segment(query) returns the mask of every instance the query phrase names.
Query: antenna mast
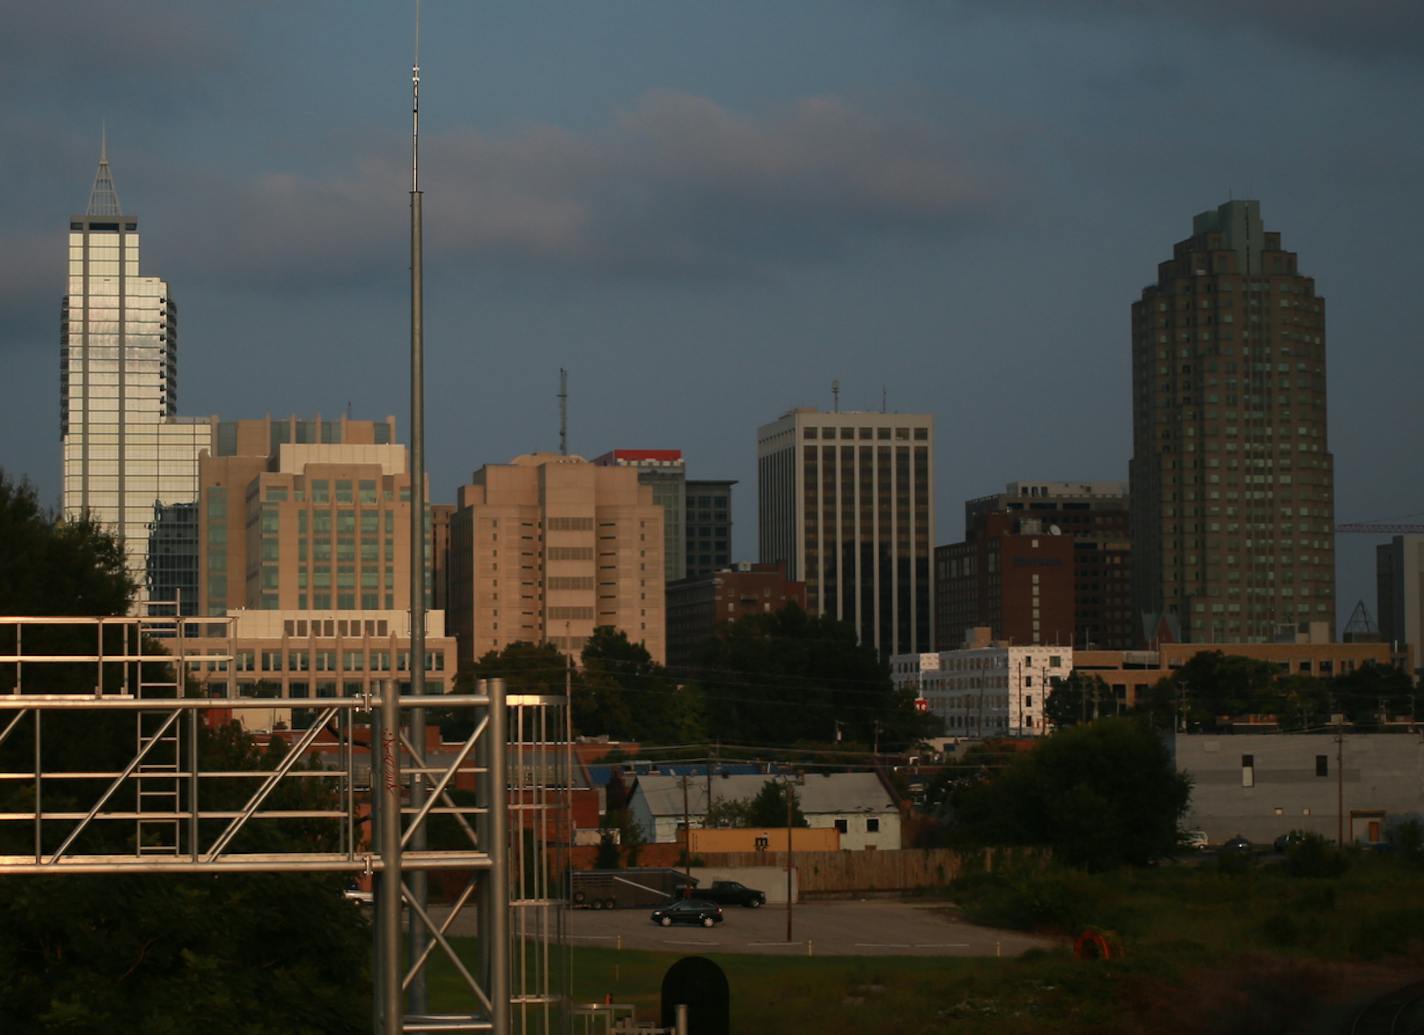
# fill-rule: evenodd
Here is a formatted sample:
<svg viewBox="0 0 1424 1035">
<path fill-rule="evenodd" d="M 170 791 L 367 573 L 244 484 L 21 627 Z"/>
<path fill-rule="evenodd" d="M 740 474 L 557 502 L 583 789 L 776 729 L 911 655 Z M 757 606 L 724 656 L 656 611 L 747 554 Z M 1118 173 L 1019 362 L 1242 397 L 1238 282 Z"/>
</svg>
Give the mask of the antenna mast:
<svg viewBox="0 0 1424 1035">
<path fill-rule="evenodd" d="M 568 456 L 567 439 L 567 403 L 568 399 L 567 378 L 567 372 L 565 368 L 560 368 L 560 391 L 558 396 L 560 403 L 560 422 L 559 441 L 560 455 Z"/>
<path fill-rule="evenodd" d="M 840 384 L 838 378 L 832 381 L 833 405 L 833 412 L 839 413 L 839 406 Z"/>
<path fill-rule="evenodd" d="M 419 168 L 420 0 L 416 0 L 414 50 L 411 76 L 412 92 L 410 223 L 410 534 L 410 694 L 418 700 L 425 696 L 426 618 L 425 546 L 427 542 L 423 394 L 423 218 Z M 401 857 L 403 833 L 399 771 L 400 683 L 389 679 L 382 695 L 382 739 L 386 762 L 395 771 L 384 775 L 379 833 L 383 859 L 379 909 L 381 955 L 378 986 L 384 1035 L 397 1035 L 404 1030 L 401 941 L 402 876 Z M 418 810 L 425 804 L 426 790 L 422 780 L 426 739 L 426 709 L 417 706 L 410 711 L 410 747 L 415 771 L 410 786 L 410 804 Z M 408 887 L 413 906 L 408 925 L 409 954 L 415 960 L 426 950 L 426 934 L 414 913 L 425 910 L 428 887 L 424 870 L 412 870 Z M 426 1013 L 427 999 L 423 970 L 412 979 L 407 990 L 409 1011 L 417 1016 Z M 427 847 L 424 824 L 418 824 L 409 838 L 410 851 L 421 852 Z"/>
</svg>

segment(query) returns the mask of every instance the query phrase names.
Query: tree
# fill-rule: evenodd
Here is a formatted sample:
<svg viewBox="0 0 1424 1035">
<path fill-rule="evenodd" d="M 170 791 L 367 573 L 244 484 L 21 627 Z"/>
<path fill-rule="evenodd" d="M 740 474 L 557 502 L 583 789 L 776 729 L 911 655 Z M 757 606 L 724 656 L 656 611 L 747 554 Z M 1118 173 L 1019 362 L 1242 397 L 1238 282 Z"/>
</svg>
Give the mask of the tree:
<svg viewBox="0 0 1424 1035">
<path fill-rule="evenodd" d="M 940 719 L 914 710 L 914 693 L 894 689 L 888 666 L 873 646 L 859 644 L 854 627 L 827 616 L 812 617 L 794 603 L 777 612 L 752 614 L 724 624 L 700 649 L 692 678 L 702 692 L 708 734 L 724 741 L 783 745 L 794 739 L 830 741 L 840 725 L 848 739 L 868 746 L 878 739 L 883 749 L 898 750 L 941 730 Z"/>
<path fill-rule="evenodd" d="M 757 795 L 750 800 L 746 816 L 746 826 L 751 827 L 787 827 L 787 796 L 785 782 L 777 780 L 768 780 Z M 808 823 L 800 807 L 799 801 L 794 801 L 791 826 L 800 827 L 807 827 Z"/>
<path fill-rule="evenodd" d="M 1110 709 L 1115 712 L 1116 705 L 1111 691 L 1101 677 L 1074 670 L 1067 679 L 1055 683 L 1044 703 L 1044 716 L 1053 729 L 1063 729 L 1096 719 Z"/>
<path fill-rule="evenodd" d="M 136 1031 L 165 1035 L 201 1030 L 210 1035 L 252 1035 L 272 1031 L 311 1035 L 359 1030 L 369 1024 L 369 928 L 342 894 L 345 880 L 341 875 L 89 876 L 0 878 L 0 1013 L 7 1031 L 89 1033 Z M 39 508 L 29 486 L 16 486 L 0 475 L 0 606 L 6 613 L 40 615 L 115 615 L 127 612 L 132 591 L 119 546 L 109 534 L 90 521 L 67 522 Z M 134 748 L 134 718 L 69 712 L 44 718 L 45 766 L 74 770 L 122 769 Z M 200 751 L 209 764 L 230 771 L 254 767 L 284 749 L 279 739 L 261 753 L 251 739 L 234 726 L 200 730 Z M 284 834 L 252 824 L 242 832 L 239 851 L 276 847 L 283 836 L 318 846 L 338 836 L 334 824 L 310 821 Z M 50 675 L 25 673 L 25 690 L 75 691 L 82 675 L 92 690 L 93 665 L 45 666 Z M 275 808 L 330 808 L 329 795 L 312 779 L 279 787 L 270 801 Z M 85 846 L 133 852 L 133 823 L 87 832 Z M 44 647 L 58 654 L 92 652 L 90 631 L 77 626 L 54 633 Z M 25 772 L 10 752 L 33 740 L 19 727 L 0 750 L 0 769 Z M 44 786 L 45 805 L 64 809 L 79 794 L 52 781 Z M 243 793 L 236 780 L 228 788 L 205 791 L 207 803 L 220 808 Z M 21 781 L 6 781 L 2 796 L 33 800 L 33 790 Z M 0 842 L 33 836 L 0 823 Z M 64 830 L 45 830 L 46 849 L 52 849 Z M 26 633 L 27 652 L 40 644 Z"/>
<path fill-rule="evenodd" d="M 956 797 L 956 813 L 961 832 L 981 843 L 1036 844 L 1050 846 L 1061 862 L 1098 870 L 1121 864 L 1143 865 L 1174 850 L 1179 822 L 1190 798 L 1190 779 L 1174 769 L 1166 744 L 1142 719 L 1113 717 L 1054 733 L 988 780 L 961 790 Z"/>
<path fill-rule="evenodd" d="M 574 724 L 581 732 L 599 733 L 652 744 L 673 744 L 700 741 L 704 736 L 701 696 L 695 687 L 676 685 L 664 667 L 654 662 L 643 643 L 631 643 L 624 631 L 606 625 L 596 628 L 582 651 L 583 686 L 581 698 L 575 700 Z"/>
</svg>

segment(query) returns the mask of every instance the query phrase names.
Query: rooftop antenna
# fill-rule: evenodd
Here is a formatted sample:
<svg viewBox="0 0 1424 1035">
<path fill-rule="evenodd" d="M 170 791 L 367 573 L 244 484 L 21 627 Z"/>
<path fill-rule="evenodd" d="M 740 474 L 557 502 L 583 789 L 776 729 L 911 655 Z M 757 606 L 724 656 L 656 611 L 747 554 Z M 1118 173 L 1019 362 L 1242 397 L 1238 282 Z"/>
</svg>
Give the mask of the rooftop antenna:
<svg viewBox="0 0 1424 1035">
<path fill-rule="evenodd" d="M 101 123 L 101 154 L 86 213 L 91 216 L 119 216 L 122 211 L 110 170 L 107 154 L 107 134 L 106 123 Z"/>
<path fill-rule="evenodd" d="M 560 454 L 564 456 L 568 456 L 567 441 L 567 402 L 568 398 L 567 379 L 567 372 L 565 368 L 560 368 L 560 391 L 558 396 L 560 404 L 560 417 L 559 444 Z"/>
<path fill-rule="evenodd" d="M 887 397 L 886 386 L 882 384 L 882 390 L 881 413 L 884 414 L 887 412 Z"/>
<path fill-rule="evenodd" d="M 833 412 L 839 412 L 839 404 L 840 384 L 838 379 L 832 380 L 833 406 Z"/>
</svg>

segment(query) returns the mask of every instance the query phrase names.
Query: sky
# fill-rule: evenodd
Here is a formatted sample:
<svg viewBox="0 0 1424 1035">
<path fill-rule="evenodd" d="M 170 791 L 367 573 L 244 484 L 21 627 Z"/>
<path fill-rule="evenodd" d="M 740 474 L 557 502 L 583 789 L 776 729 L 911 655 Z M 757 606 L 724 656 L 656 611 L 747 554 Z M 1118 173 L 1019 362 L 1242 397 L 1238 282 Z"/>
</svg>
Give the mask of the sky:
<svg viewBox="0 0 1424 1035">
<path fill-rule="evenodd" d="M 755 429 L 795 406 L 830 407 L 833 379 L 843 407 L 934 413 L 938 543 L 962 536 L 963 501 L 1023 480 L 1126 479 L 1131 447 L 1130 306 L 1201 210 L 1249 196 L 1326 299 L 1329 414 L 1338 521 L 1424 518 L 1421 247 L 1424 236 L 1424 141 L 1417 129 L 1424 84 L 1424 5 L 1414 0 L 876 0 L 488 2 L 425 0 L 421 57 L 422 183 L 425 215 L 426 433 L 432 499 L 447 503 L 478 466 L 558 445 L 558 369 L 569 370 L 569 449 L 590 457 L 614 448 L 682 448 L 690 477 L 736 478 L 734 556 L 756 560 Z M 104 124 L 119 198 L 141 221 L 143 274 L 165 277 L 179 306 L 179 411 L 188 416 L 395 415 L 403 441 L 408 427 L 408 199 L 412 2 L 171 0 L 0 2 L 0 469 L 29 479 L 49 504 L 59 496 L 58 327 L 68 215 L 86 207 Z M 1337 591 L 1342 624 L 1359 599 L 1375 611 L 1372 536 L 1339 537 Z"/>
</svg>

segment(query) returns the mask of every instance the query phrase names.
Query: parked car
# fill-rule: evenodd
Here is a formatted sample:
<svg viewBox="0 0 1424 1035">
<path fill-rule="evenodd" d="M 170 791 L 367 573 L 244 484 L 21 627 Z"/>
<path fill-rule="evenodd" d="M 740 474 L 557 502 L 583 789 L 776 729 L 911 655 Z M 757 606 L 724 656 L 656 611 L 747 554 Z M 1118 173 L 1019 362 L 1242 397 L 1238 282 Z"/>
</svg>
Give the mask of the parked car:
<svg viewBox="0 0 1424 1035">
<path fill-rule="evenodd" d="M 1309 835 L 1304 831 L 1298 829 L 1294 829 L 1277 837 L 1273 843 L 1273 847 L 1276 852 L 1285 852 L 1290 848 L 1307 840 Z"/>
<path fill-rule="evenodd" d="M 1243 836 L 1237 835 L 1223 843 L 1221 850 L 1223 853 L 1244 855 L 1249 854 L 1255 849 L 1250 841 Z"/>
<path fill-rule="evenodd" d="M 695 894 L 698 898 L 724 905 L 739 905 L 751 908 L 758 908 L 765 904 L 767 899 L 764 892 L 750 888 L 735 880 L 714 880 L 707 888 L 696 888 Z"/>
<path fill-rule="evenodd" d="M 700 899 L 679 899 L 671 902 L 652 911 L 651 916 L 652 921 L 665 927 L 670 926 L 675 923 L 698 924 L 709 928 L 723 921 L 722 909 L 715 903 Z"/>
<path fill-rule="evenodd" d="M 1184 831 L 1181 835 L 1181 844 L 1183 848 L 1196 851 L 1202 851 L 1208 849 L 1209 843 L 1207 834 L 1200 830 Z"/>
</svg>

